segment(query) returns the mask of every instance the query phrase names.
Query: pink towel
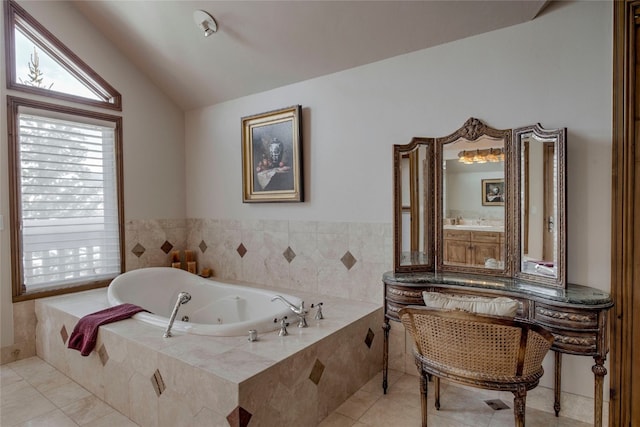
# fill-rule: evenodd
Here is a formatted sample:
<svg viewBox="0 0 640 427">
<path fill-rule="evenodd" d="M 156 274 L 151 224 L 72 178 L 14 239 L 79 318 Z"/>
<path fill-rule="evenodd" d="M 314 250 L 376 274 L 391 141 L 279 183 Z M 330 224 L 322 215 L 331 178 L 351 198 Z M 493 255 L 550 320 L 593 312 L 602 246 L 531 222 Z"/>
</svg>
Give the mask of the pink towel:
<svg viewBox="0 0 640 427">
<path fill-rule="evenodd" d="M 111 307 L 85 316 L 80 319 L 76 325 L 68 341 L 68 348 L 79 350 L 82 356 L 88 356 L 94 348 L 96 344 L 99 326 L 132 317 L 136 313 L 146 310 L 136 305 L 127 303 Z"/>
</svg>

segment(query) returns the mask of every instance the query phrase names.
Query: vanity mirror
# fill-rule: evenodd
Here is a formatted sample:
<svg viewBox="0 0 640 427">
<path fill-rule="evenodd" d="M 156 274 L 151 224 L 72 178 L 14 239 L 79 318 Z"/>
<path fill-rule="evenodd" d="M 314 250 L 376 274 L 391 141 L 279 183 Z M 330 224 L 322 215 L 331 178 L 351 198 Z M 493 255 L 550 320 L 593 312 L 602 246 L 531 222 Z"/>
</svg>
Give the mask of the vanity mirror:
<svg viewBox="0 0 640 427">
<path fill-rule="evenodd" d="M 495 129 L 474 118 L 469 118 L 462 127 L 448 136 L 436 138 L 414 138 L 408 145 L 394 145 L 394 271 L 399 272 L 465 273 L 517 278 L 562 288 L 565 284 L 565 204 L 564 200 L 565 170 L 565 130 L 545 130 L 538 125 L 514 129 Z"/>
<path fill-rule="evenodd" d="M 470 118 L 460 129 L 448 136 L 435 139 L 435 159 L 439 167 L 435 167 L 436 201 L 436 250 L 437 270 L 498 275 L 508 274 L 511 270 L 509 259 L 511 240 L 505 238 L 507 229 L 511 226 L 512 199 L 506 193 L 511 182 L 510 169 L 511 129 L 501 130 L 488 127 L 478 119 Z"/>
<path fill-rule="evenodd" d="M 520 264 L 516 275 L 521 278 L 564 288 L 566 281 L 566 204 L 565 183 L 566 129 L 545 130 L 539 124 L 513 130 L 516 156 L 517 193 L 519 197 L 517 208 L 517 217 L 519 221 L 519 227 L 517 231 L 516 249 Z"/>
<path fill-rule="evenodd" d="M 433 189 L 433 138 L 414 138 L 408 145 L 394 145 L 394 199 L 395 211 L 394 232 L 395 240 L 394 263 L 396 271 L 432 271 L 434 262 L 433 213 L 434 200 Z"/>
</svg>

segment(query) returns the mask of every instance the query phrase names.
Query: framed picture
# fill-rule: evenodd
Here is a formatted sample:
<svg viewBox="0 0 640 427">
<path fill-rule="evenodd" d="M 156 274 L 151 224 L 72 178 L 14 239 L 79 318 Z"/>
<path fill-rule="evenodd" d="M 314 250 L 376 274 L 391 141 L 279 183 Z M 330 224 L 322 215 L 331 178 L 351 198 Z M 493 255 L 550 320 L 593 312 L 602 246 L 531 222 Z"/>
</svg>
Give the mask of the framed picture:
<svg viewBox="0 0 640 427">
<path fill-rule="evenodd" d="M 504 179 L 481 179 L 482 191 L 482 205 L 487 206 L 503 206 L 505 198 L 504 187 Z"/>
<path fill-rule="evenodd" d="M 298 105 L 242 118 L 242 150 L 243 172 L 243 202 L 304 202 L 303 193 L 301 111 L 302 106 Z"/>
</svg>

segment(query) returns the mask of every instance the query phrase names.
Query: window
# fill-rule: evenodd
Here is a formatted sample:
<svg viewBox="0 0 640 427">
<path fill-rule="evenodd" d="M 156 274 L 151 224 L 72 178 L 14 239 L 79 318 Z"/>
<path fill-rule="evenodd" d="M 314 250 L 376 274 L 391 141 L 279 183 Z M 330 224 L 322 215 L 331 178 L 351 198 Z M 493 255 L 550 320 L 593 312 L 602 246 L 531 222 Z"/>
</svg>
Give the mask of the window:
<svg viewBox="0 0 640 427">
<path fill-rule="evenodd" d="M 112 116 L 8 96 L 10 136 L 9 140 L 11 188 L 13 248 L 12 257 L 15 296 L 43 293 L 55 289 L 81 286 L 90 287 L 102 285 L 123 271 L 122 254 L 121 127 L 121 117 Z"/>
<path fill-rule="evenodd" d="M 121 95 L 59 40 L 14 1 L 5 1 L 6 49 L 7 77 L 7 87 L 11 89 L 110 109 L 121 110 Z"/>
<path fill-rule="evenodd" d="M 4 1 L 7 89 L 52 99 L 51 103 L 7 95 L 8 116 L 9 180 L 11 219 L 11 261 L 14 301 L 104 286 L 124 270 L 123 186 L 122 181 L 122 118 L 101 112 L 97 108 L 121 111 L 121 97 L 119 93 L 13 0 Z M 70 106 L 70 102 L 90 105 L 94 110 L 88 111 Z"/>
</svg>

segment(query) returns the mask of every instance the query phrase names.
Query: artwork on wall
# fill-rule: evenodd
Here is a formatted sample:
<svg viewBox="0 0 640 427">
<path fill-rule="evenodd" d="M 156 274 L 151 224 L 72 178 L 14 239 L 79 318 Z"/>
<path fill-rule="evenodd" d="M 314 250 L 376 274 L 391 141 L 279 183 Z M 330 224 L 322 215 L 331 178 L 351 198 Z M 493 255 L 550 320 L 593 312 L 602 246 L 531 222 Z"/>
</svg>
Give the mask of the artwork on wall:
<svg viewBox="0 0 640 427">
<path fill-rule="evenodd" d="M 289 107 L 242 118 L 242 149 L 243 171 L 243 202 L 303 202 L 302 147 L 301 106 L 297 105 Z"/>
<path fill-rule="evenodd" d="M 504 179 L 481 179 L 482 191 L 482 205 L 487 206 L 503 206 L 505 198 L 504 189 Z"/>
</svg>

